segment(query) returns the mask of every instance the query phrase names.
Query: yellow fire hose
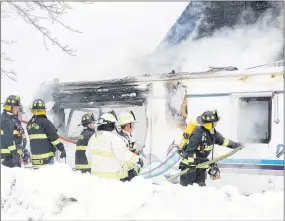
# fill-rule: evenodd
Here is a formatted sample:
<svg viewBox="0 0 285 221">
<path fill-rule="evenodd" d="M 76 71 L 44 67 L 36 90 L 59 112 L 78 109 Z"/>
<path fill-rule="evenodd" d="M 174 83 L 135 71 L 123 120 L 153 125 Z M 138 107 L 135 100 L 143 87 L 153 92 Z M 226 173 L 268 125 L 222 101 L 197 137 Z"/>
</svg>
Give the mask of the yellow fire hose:
<svg viewBox="0 0 285 221">
<path fill-rule="evenodd" d="M 211 160 L 203 163 L 198 164 L 195 168 L 202 168 L 207 165 L 211 165 L 209 164 L 215 163 L 224 159 L 227 158 L 243 148 L 244 147 L 240 146 L 230 152 L 226 154 Z M 166 181 L 170 181 L 178 177 L 187 173 L 190 168 L 186 168 L 188 169 L 183 170 L 180 172 L 172 176 L 167 179 L 166 180 Z"/>
</svg>

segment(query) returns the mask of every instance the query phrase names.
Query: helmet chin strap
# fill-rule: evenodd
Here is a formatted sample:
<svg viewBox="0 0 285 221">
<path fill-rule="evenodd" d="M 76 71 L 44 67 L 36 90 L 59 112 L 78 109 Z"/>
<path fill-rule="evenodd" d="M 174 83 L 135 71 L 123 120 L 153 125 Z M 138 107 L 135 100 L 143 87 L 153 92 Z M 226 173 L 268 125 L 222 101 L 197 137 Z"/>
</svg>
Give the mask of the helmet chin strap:
<svg viewBox="0 0 285 221">
<path fill-rule="evenodd" d="M 212 129 L 210 131 L 211 134 L 215 134 L 214 133 L 215 126 L 213 122 L 212 124 Z"/>
</svg>

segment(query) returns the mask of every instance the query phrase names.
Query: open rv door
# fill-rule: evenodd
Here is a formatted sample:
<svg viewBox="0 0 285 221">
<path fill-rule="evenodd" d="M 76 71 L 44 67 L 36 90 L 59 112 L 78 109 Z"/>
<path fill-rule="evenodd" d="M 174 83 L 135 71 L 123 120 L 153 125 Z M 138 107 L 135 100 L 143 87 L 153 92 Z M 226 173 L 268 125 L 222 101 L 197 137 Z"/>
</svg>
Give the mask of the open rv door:
<svg viewBox="0 0 285 221">
<path fill-rule="evenodd" d="M 144 146 L 147 130 L 147 97 L 149 96 L 151 89 L 151 84 L 147 83 L 131 82 L 119 82 L 113 81 L 99 84 L 96 82 L 84 82 L 59 84 L 54 88 L 52 95 L 55 102 L 54 110 L 54 121 L 59 129 L 59 133 L 73 140 L 77 140 L 82 130 L 82 126 L 77 126 L 80 124 L 82 115 L 86 113 L 93 113 L 96 119 L 104 112 L 114 110 L 117 115 L 124 111 L 132 110 L 135 114 L 138 121 L 136 124 L 135 136 L 141 146 Z M 65 142 L 67 153 L 67 163 L 74 169 L 75 145 Z"/>
</svg>

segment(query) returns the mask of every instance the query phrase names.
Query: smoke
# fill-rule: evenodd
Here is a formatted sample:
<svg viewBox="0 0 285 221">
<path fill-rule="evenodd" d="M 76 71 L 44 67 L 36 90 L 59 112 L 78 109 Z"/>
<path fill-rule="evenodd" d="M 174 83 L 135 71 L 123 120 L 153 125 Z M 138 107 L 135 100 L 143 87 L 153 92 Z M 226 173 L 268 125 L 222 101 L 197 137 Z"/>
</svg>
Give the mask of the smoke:
<svg viewBox="0 0 285 221">
<path fill-rule="evenodd" d="M 271 10 L 269 10 L 253 25 L 243 26 L 243 15 L 241 15 L 239 24 L 232 28 L 223 28 L 217 31 L 211 36 L 196 40 L 194 39 L 195 33 L 185 41 L 173 46 L 166 43 L 162 45 L 159 49 L 152 54 L 148 54 L 143 58 L 137 59 L 134 63 L 132 72 L 141 73 L 168 73 L 173 70 L 178 71 L 192 72 L 199 71 L 205 71 L 211 66 L 234 66 L 241 69 L 253 66 L 272 62 L 277 60 L 280 56 L 283 45 L 283 15 L 276 17 Z M 249 11 L 246 15 L 249 16 Z"/>
<path fill-rule="evenodd" d="M 31 101 L 37 96 L 36 91 L 42 89 L 39 85 L 41 82 L 53 80 L 53 78 L 58 78 L 60 82 L 69 81 L 93 81 L 105 79 L 118 78 L 128 75 L 137 74 L 125 72 L 128 66 L 124 66 L 124 60 L 128 61 L 133 57 L 142 54 L 150 53 L 159 43 L 164 36 L 187 5 L 187 2 L 124 2 L 117 3 L 113 2 L 94 2 L 93 4 L 69 3 L 73 9 L 63 16 L 62 21 L 76 29 L 78 28 L 84 34 L 76 34 L 58 26 L 46 23 L 46 27 L 62 42 L 71 46 L 77 50 L 76 57 L 67 55 L 57 48 L 48 43 L 49 50 L 46 51 L 43 41 L 42 35 L 34 28 L 30 25 L 24 22 L 16 13 L 7 18 L 3 19 L 1 26 L 1 38 L 7 40 L 14 40 L 18 42 L 13 45 L 3 45 L 2 51 L 14 61 L 5 63 L 5 69 L 11 69 L 18 73 L 17 78 L 18 82 L 14 82 L 4 76 L 1 82 L 1 100 L 3 101 L 9 94 L 16 94 L 20 95 L 24 106 L 30 107 Z M 19 36 L 19 29 L 21 29 L 21 33 Z"/>
<path fill-rule="evenodd" d="M 19 73 L 17 82 L 12 82 L 8 78 L 3 78 L 1 84 L 1 97 L 3 101 L 9 94 L 20 94 L 24 103 L 31 103 L 40 82 L 49 81 L 58 77 L 60 81 L 97 80 L 139 75 L 147 73 L 152 74 L 169 72 L 173 70 L 190 72 L 208 69 L 211 66 L 234 66 L 241 68 L 257 65 L 275 60 L 278 55 L 283 44 L 282 29 L 283 15 L 272 21 L 272 14 L 270 10 L 256 25 L 244 27 L 238 26 L 234 29 L 224 28 L 216 32 L 210 37 L 194 40 L 194 35 L 187 40 L 175 46 L 165 44 L 158 48 L 157 47 L 165 35 L 188 4 L 187 2 L 175 3 L 168 2 L 164 3 L 96 3 L 88 5 L 71 2 L 73 9 L 63 17 L 65 22 L 75 27 L 79 27 L 84 33 L 80 35 L 74 34 L 56 27 L 48 26 L 58 37 L 78 50 L 76 57 L 71 57 L 51 46 L 49 51 L 45 50 L 41 36 L 30 26 L 26 24 L 15 15 L 4 19 L 1 27 L 3 39 L 13 39 L 20 43 L 2 49 L 14 60 L 9 67 Z M 11 27 L 24 27 L 20 37 L 16 28 L 11 29 Z M 185 31 L 180 26 L 180 32 Z"/>
<path fill-rule="evenodd" d="M 276 60 L 283 45 L 283 15 L 274 20 L 270 9 L 255 25 L 247 26 L 241 26 L 243 17 L 241 16 L 239 25 L 234 28 L 222 28 L 211 36 L 196 40 L 193 36 L 177 45 L 172 46 L 165 44 L 157 48 L 162 39 L 178 17 L 189 3 L 95 3 L 91 5 L 84 5 L 72 2 L 73 9 L 64 18 L 67 23 L 81 29 L 84 33 L 80 35 L 72 35 L 65 30 L 57 29 L 52 29 L 59 39 L 63 39 L 67 43 L 78 49 L 78 57 L 71 57 L 53 48 L 46 52 L 41 38 L 34 29 L 26 25 L 19 39 L 13 39 L 22 43 L 9 48 L 9 55 L 14 58 L 13 69 L 20 73 L 18 82 L 12 82 L 8 79 L 2 79 L 1 86 L 1 97 L 3 101 L 10 94 L 20 94 L 25 107 L 38 95 L 34 93 L 40 88 L 39 83 L 46 80 L 50 81 L 54 78 L 58 78 L 62 81 L 97 80 L 139 75 L 147 73 L 152 74 L 169 72 L 173 70 L 190 72 L 208 69 L 211 66 L 234 66 L 241 68 L 262 64 Z M 4 20 L 1 28 L 4 39 L 11 39 L 18 35 L 15 27 L 22 27 L 23 23 L 12 16 L 10 20 Z M 180 32 L 184 31 L 180 26 Z"/>
<path fill-rule="evenodd" d="M 240 104 L 239 111 L 240 109 L 239 119 L 239 123 L 238 121 L 239 126 L 238 133 L 239 133 L 238 137 L 241 142 L 263 142 L 263 141 L 268 139 L 269 137 L 269 129 L 268 131 L 270 121 L 269 114 L 269 101 L 267 100 L 240 100 Z"/>
</svg>

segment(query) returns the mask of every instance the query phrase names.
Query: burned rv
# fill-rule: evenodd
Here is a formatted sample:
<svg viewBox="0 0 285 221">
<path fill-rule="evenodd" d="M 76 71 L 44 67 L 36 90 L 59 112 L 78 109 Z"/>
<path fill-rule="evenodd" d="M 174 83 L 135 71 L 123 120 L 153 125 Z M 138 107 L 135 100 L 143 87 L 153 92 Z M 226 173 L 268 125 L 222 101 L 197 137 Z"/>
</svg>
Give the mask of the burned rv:
<svg viewBox="0 0 285 221">
<path fill-rule="evenodd" d="M 136 134 L 140 145 L 144 146 L 144 152 L 146 156 L 145 170 L 149 170 L 154 168 L 167 158 L 167 154 L 170 144 L 178 143 L 188 120 L 195 120 L 198 115 L 206 109 L 217 109 L 221 116 L 217 129 L 227 137 L 245 143 L 244 149 L 228 159 L 219 163 L 223 177 L 220 181 L 215 181 L 210 185 L 232 184 L 244 188 L 240 181 L 245 175 L 249 180 L 253 179 L 246 188 L 251 192 L 271 188 L 274 181 L 274 188 L 282 188 L 283 184 L 282 176 L 284 168 L 284 160 L 280 158 L 284 145 L 284 72 L 283 61 L 272 67 L 257 67 L 245 70 L 237 70 L 233 68 L 212 68 L 207 72 L 190 73 L 184 72 L 153 75 L 149 75 L 104 81 L 74 82 L 54 82 L 42 84 L 36 95 L 48 102 L 53 102 L 53 107 L 49 114 L 53 115 L 53 121 L 59 129 L 60 134 L 74 140 L 79 136 L 81 129 L 78 125 L 83 114 L 91 111 L 97 118 L 101 113 L 113 110 L 117 113 L 127 110 L 133 110 L 137 117 Z M 74 168 L 74 161 L 75 145 L 66 142 L 67 156 L 67 163 Z M 214 151 L 215 158 L 230 150 L 217 146 Z M 154 182 L 159 182 L 164 179 L 163 174 L 161 176 L 152 178 Z M 253 185 L 260 179 L 259 189 Z M 175 165 L 169 172 L 178 172 Z"/>
</svg>

